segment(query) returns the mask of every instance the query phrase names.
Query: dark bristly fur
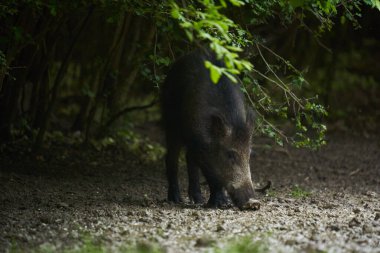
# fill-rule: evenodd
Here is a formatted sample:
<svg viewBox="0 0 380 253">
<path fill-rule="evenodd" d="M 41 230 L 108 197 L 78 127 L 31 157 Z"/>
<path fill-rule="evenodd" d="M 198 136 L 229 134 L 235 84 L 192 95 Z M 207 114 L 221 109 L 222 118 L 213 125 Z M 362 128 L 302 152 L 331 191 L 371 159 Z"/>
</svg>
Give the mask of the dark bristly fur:
<svg viewBox="0 0 380 253">
<path fill-rule="evenodd" d="M 186 147 L 186 157 L 189 180 L 189 198 L 196 203 L 203 203 L 199 182 L 199 173 L 202 172 L 206 179 L 210 188 L 210 197 L 207 205 L 214 207 L 220 207 L 225 206 L 227 199 L 223 190 L 227 190 L 233 201 L 238 207 L 242 207 L 254 194 L 251 178 L 249 162 L 253 114 L 244 104 L 244 97 L 238 84 L 234 84 L 223 75 L 217 85 L 211 82 L 209 70 L 204 67 L 204 61 L 208 60 L 217 65 L 222 65 L 210 52 L 198 50 L 179 59 L 172 67 L 162 88 L 161 100 L 162 104 L 162 114 L 165 128 L 167 151 L 166 160 L 167 176 L 169 185 L 168 194 L 168 201 L 178 202 L 182 201 L 179 188 L 177 175 L 178 169 L 178 157 L 182 147 Z"/>
</svg>

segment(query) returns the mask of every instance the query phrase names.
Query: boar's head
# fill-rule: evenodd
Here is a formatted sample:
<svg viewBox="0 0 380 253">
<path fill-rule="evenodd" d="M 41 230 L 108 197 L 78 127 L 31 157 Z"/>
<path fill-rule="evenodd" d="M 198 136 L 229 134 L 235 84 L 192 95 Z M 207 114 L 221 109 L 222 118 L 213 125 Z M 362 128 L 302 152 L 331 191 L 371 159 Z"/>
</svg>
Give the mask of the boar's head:
<svg viewBox="0 0 380 253">
<path fill-rule="evenodd" d="M 250 110 L 244 115 L 232 115 L 236 118 L 226 118 L 220 111 L 214 111 L 209 114 L 209 125 L 206 131 L 207 137 L 207 147 L 204 153 L 204 163 L 207 164 L 205 173 L 207 177 L 212 179 L 213 183 L 226 189 L 234 204 L 243 210 L 254 195 L 254 190 L 251 177 L 250 164 L 251 142 L 254 118 L 254 113 Z"/>
</svg>

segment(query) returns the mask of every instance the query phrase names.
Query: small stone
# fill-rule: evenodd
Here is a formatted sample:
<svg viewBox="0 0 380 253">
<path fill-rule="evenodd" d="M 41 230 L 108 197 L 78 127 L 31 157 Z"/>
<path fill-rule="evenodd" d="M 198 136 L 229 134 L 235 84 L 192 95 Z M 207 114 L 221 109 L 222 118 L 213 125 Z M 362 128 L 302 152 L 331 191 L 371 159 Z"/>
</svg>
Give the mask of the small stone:
<svg viewBox="0 0 380 253">
<path fill-rule="evenodd" d="M 280 205 L 278 203 L 270 202 L 266 204 L 268 205 L 266 206 L 273 207 L 280 207 Z"/>
<path fill-rule="evenodd" d="M 360 209 L 356 208 L 352 210 L 354 211 L 353 212 L 356 214 L 360 213 Z"/>
<path fill-rule="evenodd" d="M 149 223 L 150 221 L 151 220 L 144 217 L 140 217 L 142 218 L 139 218 L 139 222 L 145 223 Z"/>
<path fill-rule="evenodd" d="M 215 241 L 209 238 L 199 238 L 196 240 L 195 247 L 207 247 L 212 245 L 216 242 Z"/>
<path fill-rule="evenodd" d="M 69 204 L 65 202 L 61 202 L 56 205 L 60 208 L 69 208 Z"/>
<path fill-rule="evenodd" d="M 380 219 L 380 213 L 376 213 L 375 216 L 374 220 L 376 221 Z"/>
<path fill-rule="evenodd" d="M 63 219 L 56 219 L 54 222 L 58 224 L 62 224 L 63 223 Z"/>
<path fill-rule="evenodd" d="M 333 231 L 338 231 L 341 229 L 336 225 L 331 225 L 327 227 L 329 228 L 329 229 Z"/>
<path fill-rule="evenodd" d="M 47 224 L 51 223 L 51 218 L 50 217 L 46 215 L 47 216 L 41 216 L 40 219 L 41 223 Z"/>
<path fill-rule="evenodd" d="M 364 193 L 366 194 L 365 195 L 369 197 L 376 197 L 377 196 L 376 192 L 368 191 Z"/>
<path fill-rule="evenodd" d="M 196 218 L 199 219 L 201 216 L 199 212 L 195 211 L 194 212 L 193 211 L 191 215 Z"/>
<path fill-rule="evenodd" d="M 318 204 L 319 202 L 317 199 L 313 198 L 311 199 L 310 200 L 310 204 Z"/>
<path fill-rule="evenodd" d="M 144 241 L 143 242 L 139 242 L 137 245 L 137 251 L 140 252 L 154 252 L 154 248 L 155 249 L 153 245 L 150 242 Z"/>
<path fill-rule="evenodd" d="M 337 207 L 337 205 L 333 203 L 324 203 L 322 206 L 323 209 L 333 209 Z"/>
<path fill-rule="evenodd" d="M 348 225 L 350 228 L 355 227 L 360 225 L 360 222 L 355 218 L 353 218 L 349 223 Z"/>
<path fill-rule="evenodd" d="M 286 198 L 282 199 L 282 202 L 285 203 L 293 203 L 296 201 L 293 199 L 289 198 Z"/>
<path fill-rule="evenodd" d="M 285 241 L 285 245 L 287 245 L 291 246 L 297 244 L 297 241 L 294 239 L 289 239 Z"/>
<path fill-rule="evenodd" d="M 369 234 L 373 233 L 373 228 L 371 226 L 367 225 L 363 225 L 363 229 L 362 227 L 363 231 L 363 233 Z"/>
<path fill-rule="evenodd" d="M 290 216 L 294 216 L 295 215 L 294 212 L 290 211 L 286 212 L 286 215 Z"/>
<path fill-rule="evenodd" d="M 225 230 L 224 226 L 222 224 L 218 224 L 216 230 L 216 232 L 220 232 Z"/>
</svg>

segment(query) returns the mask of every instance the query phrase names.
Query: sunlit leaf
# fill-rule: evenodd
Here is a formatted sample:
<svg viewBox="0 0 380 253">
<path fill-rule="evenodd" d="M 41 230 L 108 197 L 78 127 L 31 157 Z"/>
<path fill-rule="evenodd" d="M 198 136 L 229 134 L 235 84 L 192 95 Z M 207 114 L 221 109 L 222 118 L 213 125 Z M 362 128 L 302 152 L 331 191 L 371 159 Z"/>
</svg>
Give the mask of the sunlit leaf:
<svg viewBox="0 0 380 253">
<path fill-rule="evenodd" d="M 210 70 L 210 75 L 211 79 L 214 84 L 218 83 L 219 80 L 222 74 L 221 69 L 214 65 L 209 61 L 205 61 L 205 67 Z"/>
</svg>

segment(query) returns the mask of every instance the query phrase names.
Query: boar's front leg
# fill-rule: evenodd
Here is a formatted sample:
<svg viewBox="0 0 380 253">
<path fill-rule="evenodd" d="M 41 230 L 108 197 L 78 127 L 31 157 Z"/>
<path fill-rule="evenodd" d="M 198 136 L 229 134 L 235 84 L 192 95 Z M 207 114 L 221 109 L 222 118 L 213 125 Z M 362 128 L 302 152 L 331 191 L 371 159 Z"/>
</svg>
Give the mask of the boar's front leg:
<svg viewBox="0 0 380 253">
<path fill-rule="evenodd" d="M 169 185 L 168 190 L 168 201 L 171 201 L 175 203 L 179 203 L 182 202 L 182 197 L 181 199 L 178 181 L 178 162 L 181 146 L 176 140 L 176 138 L 173 138 L 167 137 L 167 143 L 166 166 L 166 172 Z"/>
<path fill-rule="evenodd" d="M 226 195 L 222 185 L 216 181 L 214 177 L 209 175 L 206 173 L 204 173 L 209 186 L 210 192 L 210 196 L 208 201 L 207 206 L 213 208 L 225 208 L 230 206 L 230 203 L 228 198 Z"/>
<path fill-rule="evenodd" d="M 188 192 L 190 200 L 191 201 L 192 201 L 196 204 L 200 204 L 204 202 L 201 192 L 199 180 L 199 168 L 196 163 L 197 159 L 196 158 L 195 152 L 194 152 L 190 149 L 189 149 L 186 154 L 186 158 L 188 173 L 189 185 Z"/>
<path fill-rule="evenodd" d="M 225 208 L 230 206 L 230 204 L 228 198 L 225 193 L 225 192 L 222 187 L 218 186 L 210 186 L 210 197 L 208 201 L 207 206 L 213 208 Z"/>
</svg>

